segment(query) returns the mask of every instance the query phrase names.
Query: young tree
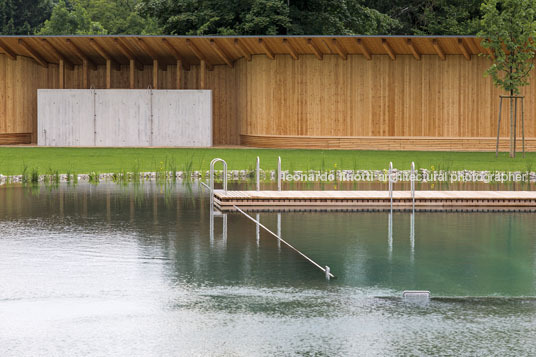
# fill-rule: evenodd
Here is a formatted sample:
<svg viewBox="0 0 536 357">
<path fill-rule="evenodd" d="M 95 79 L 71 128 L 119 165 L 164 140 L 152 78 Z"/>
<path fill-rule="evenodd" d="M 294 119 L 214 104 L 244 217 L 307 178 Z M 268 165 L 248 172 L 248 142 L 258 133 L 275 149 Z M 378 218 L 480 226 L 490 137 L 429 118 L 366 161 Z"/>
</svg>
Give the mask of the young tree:
<svg viewBox="0 0 536 357">
<path fill-rule="evenodd" d="M 483 47 L 488 49 L 494 54 L 487 56 L 494 62 L 484 73 L 492 78 L 494 85 L 509 93 L 510 97 L 510 156 L 515 157 L 515 134 L 514 97 L 520 95 L 520 87 L 529 85 L 529 75 L 534 66 L 532 59 L 534 58 L 536 47 L 536 0 L 486 0 L 482 5 L 482 13 L 481 30 L 478 35 L 482 39 L 481 43 Z"/>
<path fill-rule="evenodd" d="M 50 0 L 0 0 L 0 34 L 5 35 L 29 35 L 34 34 L 49 17 L 52 10 L 52 4 Z"/>
</svg>

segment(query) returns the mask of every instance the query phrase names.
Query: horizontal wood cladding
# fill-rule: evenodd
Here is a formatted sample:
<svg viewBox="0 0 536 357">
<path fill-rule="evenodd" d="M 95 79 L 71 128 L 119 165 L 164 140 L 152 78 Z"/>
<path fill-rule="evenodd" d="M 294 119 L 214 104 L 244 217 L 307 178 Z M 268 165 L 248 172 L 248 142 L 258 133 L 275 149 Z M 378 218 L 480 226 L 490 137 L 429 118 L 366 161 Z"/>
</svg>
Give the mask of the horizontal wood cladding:
<svg viewBox="0 0 536 357">
<path fill-rule="evenodd" d="M 276 56 L 275 61 L 262 56 L 255 56 L 251 62 L 247 62 L 247 112 L 243 119 L 241 133 L 246 135 L 343 136 L 362 136 L 385 137 L 389 136 L 474 137 L 492 137 L 497 135 L 497 119 L 500 91 L 493 86 L 491 79 L 482 75 L 490 63 L 486 58 L 473 56 L 470 62 L 462 56 L 447 56 L 444 62 L 437 56 L 422 55 L 419 62 L 413 56 L 398 55 L 394 61 L 387 56 L 374 56 L 370 62 L 364 56 L 348 56 L 346 61 L 337 56 L 325 56 L 320 61 L 314 56 L 302 56 L 297 61 L 288 56 Z M 536 126 L 535 85 L 524 88 L 525 101 L 526 137 L 536 137 Z M 501 130 L 501 136 L 508 136 L 508 106 L 503 104 L 503 124 Z M 521 124 L 519 120 L 517 128 L 520 134 Z"/>
<path fill-rule="evenodd" d="M 281 136 L 259 135 L 241 135 L 241 144 L 245 146 L 263 148 L 283 148 L 306 149 L 343 149 L 366 150 L 406 150 L 429 151 L 495 151 L 496 143 L 496 138 L 491 137 L 485 138 L 422 137 L 343 137 L 313 136 Z M 525 151 L 536 151 L 536 138 L 525 139 Z M 506 151 L 509 149 L 509 138 L 500 138 L 499 150 Z M 518 137 L 517 144 L 517 150 L 522 151 L 522 140 Z"/>
<path fill-rule="evenodd" d="M 0 134 L 0 145 L 11 145 L 26 144 L 30 144 L 32 135 L 31 133 L 15 133 L 7 134 L 3 133 L 5 134 Z"/>
</svg>

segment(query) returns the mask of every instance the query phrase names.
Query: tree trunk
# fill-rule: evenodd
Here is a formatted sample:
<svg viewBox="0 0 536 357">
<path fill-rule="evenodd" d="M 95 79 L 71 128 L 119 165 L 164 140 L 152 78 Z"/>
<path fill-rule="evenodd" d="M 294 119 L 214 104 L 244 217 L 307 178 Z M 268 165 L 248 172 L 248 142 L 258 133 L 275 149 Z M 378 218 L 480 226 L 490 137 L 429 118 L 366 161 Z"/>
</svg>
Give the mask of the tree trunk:
<svg viewBox="0 0 536 357">
<path fill-rule="evenodd" d="M 512 95 L 513 97 L 513 91 L 511 91 L 510 94 L 510 144 L 510 158 L 512 158 L 515 156 L 514 147 L 514 107 L 513 100 Z"/>
</svg>

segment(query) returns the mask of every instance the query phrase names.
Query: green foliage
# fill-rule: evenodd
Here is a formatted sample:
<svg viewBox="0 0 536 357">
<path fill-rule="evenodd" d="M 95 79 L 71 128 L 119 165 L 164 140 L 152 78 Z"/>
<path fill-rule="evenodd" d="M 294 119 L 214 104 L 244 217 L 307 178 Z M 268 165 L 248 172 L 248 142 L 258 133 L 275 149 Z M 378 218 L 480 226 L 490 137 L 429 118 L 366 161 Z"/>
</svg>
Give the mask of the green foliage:
<svg viewBox="0 0 536 357">
<path fill-rule="evenodd" d="M 46 19 L 48 19 L 52 10 L 52 4 L 50 0 L 0 0 L 0 34 L 5 35 L 30 35 L 40 28 Z"/>
<path fill-rule="evenodd" d="M 376 10 L 364 6 L 360 0 L 304 0 L 300 1 L 266 0 L 180 0 L 172 1 L 150 0 L 141 0 L 139 11 L 145 16 L 150 16 L 156 18 L 165 33 L 179 35 L 276 35 L 329 34 L 338 35 L 387 33 L 392 29 L 399 26 L 398 22 Z"/>
<path fill-rule="evenodd" d="M 393 29 L 392 34 L 443 35 L 473 35 L 477 33 L 479 29 L 480 5 L 482 0 L 431 0 L 427 1 L 415 0 L 366 0 L 365 5 L 375 9 L 384 14 L 388 15 L 400 24 L 398 28 Z"/>
<path fill-rule="evenodd" d="M 485 73 L 492 78 L 495 85 L 515 95 L 519 95 L 519 87 L 528 85 L 528 76 L 534 65 L 532 61 L 536 45 L 533 40 L 536 34 L 536 0 L 487 0 L 482 5 L 482 29 L 478 34 L 482 39 L 482 46 L 489 49 L 494 53 L 495 57 L 491 66 Z"/>
<path fill-rule="evenodd" d="M 32 168 L 43 171 L 47 167 L 62 173 L 72 172 L 74 181 L 77 177 L 77 173 L 82 174 L 102 172 L 107 173 L 118 172 L 126 168 L 141 180 L 143 178 L 140 172 L 155 171 L 155 161 L 167 158 L 171 164 L 169 171 L 179 169 L 185 171 L 200 171 L 207 172 L 210 160 L 204 158 L 220 157 L 227 161 L 229 170 L 253 169 L 256 157 L 260 156 L 262 168 L 273 171 L 277 166 L 277 157 L 281 156 L 284 169 L 309 170 L 325 170 L 336 162 L 344 161 L 344 166 L 339 169 L 385 169 L 391 160 L 396 168 L 409 168 L 412 161 L 418 162 L 421 167 L 437 166 L 446 162 L 452 170 L 488 170 L 492 169 L 512 171 L 525 169 L 530 161 L 536 168 L 536 152 L 528 152 L 525 158 L 520 157 L 510 161 L 506 154 L 500 153 L 496 160 L 494 153 L 476 152 L 377 151 L 335 150 L 250 149 L 211 148 L 203 149 L 173 148 L 84 148 L 0 147 L 0 173 L 4 175 L 19 175 L 23 172 L 30 181 Z"/>
<path fill-rule="evenodd" d="M 481 0 L 434 0 L 427 5 L 424 9 L 422 17 L 422 23 L 418 24 L 414 29 L 414 33 L 418 35 L 432 34 L 437 35 L 475 35 L 480 28 L 480 8 Z"/>
<path fill-rule="evenodd" d="M 481 0 L 269 0 L 0 0 L 0 30 L 2 34 L 29 34 L 38 33 L 47 35 L 70 34 L 134 34 L 148 35 L 155 34 L 196 35 L 346 35 L 358 34 L 371 35 L 386 34 L 449 35 L 465 35 L 476 34 L 480 27 Z M 45 28 L 40 30 L 46 20 Z"/>
<path fill-rule="evenodd" d="M 276 35 L 285 32 L 290 25 L 289 12 L 288 6 L 283 1 L 279 0 L 275 1 L 271 0 L 258 0 L 253 2 L 250 10 L 244 17 L 243 23 L 238 28 L 241 34 L 247 35 L 251 35 L 260 33 L 268 35 Z"/>
<path fill-rule="evenodd" d="M 303 0 L 299 1 L 293 1 L 290 5 L 290 15 L 292 24 L 289 30 L 289 34 L 298 35 L 316 34 L 333 35 L 343 35 L 362 34 L 367 35 L 384 33 L 389 33 L 400 27 L 399 22 L 384 14 L 372 8 L 367 7 L 359 0 L 348 0 L 344 1 L 336 0 Z"/>
<path fill-rule="evenodd" d="M 40 35 L 64 35 L 97 34 L 106 34 L 106 31 L 100 23 L 92 21 L 86 9 L 76 0 L 68 5 L 65 0 L 59 0 L 59 1 L 53 10 L 50 19 L 46 21 L 43 27 L 39 32 Z"/>
<path fill-rule="evenodd" d="M 155 20 L 142 17 L 137 11 L 137 7 L 139 0 L 78 0 L 87 11 L 92 21 L 100 23 L 105 30 L 110 34 L 139 34 L 144 35 L 159 34 L 160 32 Z"/>
<path fill-rule="evenodd" d="M 209 34 L 230 35 L 242 34 L 243 28 L 247 31 L 253 31 L 259 28 L 273 32 L 277 28 L 279 23 L 285 24 L 289 15 L 281 12 L 282 0 L 248 0 L 244 1 L 232 0 L 228 1 L 222 0 L 179 0 L 173 1 L 141 0 L 138 9 L 142 15 L 156 18 L 165 33 L 180 35 L 205 35 Z M 268 13 L 263 13 L 262 18 L 254 19 L 259 13 L 263 7 L 262 3 L 266 3 L 264 9 Z M 252 22 L 244 25 L 244 18 L 248 18 Z M 252 2 L 259 3 L 252 9 Z"/>
<path fill-rule="evenodd" d="M 28 169 L 27 165 L 23 163 L 22 176 L 21 181 L 24 185 L 25 184 L 29 182 Z"/>
<path fill-rule="evenodd" d="M 38 170 L 37 168 L 33 168 L 31 172 L 30 181 L 33 184 L 35 184 L 39 182 L 39 175 Z"/>
<path fill-rule="evenodd" d="M 97 172 L 93 171 L 88 174 L 88 176 L 89 182 L 94 184 L 98 184 L 100 181 L 100 174 Z"/>
<path fill-rule="evenodd" d="M 59 0 L 52 12 L 50 19 L 46 21 L 44 26 L 39 33 L 43 35 L 91 34 L 156 34 L 160 33 L 155 20 L 144 18 L 137 13 L 136 7 L 138 0 Z"/>
</svg>

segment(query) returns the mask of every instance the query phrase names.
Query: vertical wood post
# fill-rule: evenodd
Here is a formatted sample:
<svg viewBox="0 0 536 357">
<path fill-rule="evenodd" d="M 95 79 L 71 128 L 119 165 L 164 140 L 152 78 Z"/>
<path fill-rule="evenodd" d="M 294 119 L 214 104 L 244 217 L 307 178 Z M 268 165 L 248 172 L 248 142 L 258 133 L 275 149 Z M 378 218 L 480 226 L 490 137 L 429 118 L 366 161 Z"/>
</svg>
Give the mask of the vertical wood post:
<svg viewBox="0 0 536 357">
<path fill-rule="evenodd" d="M 517 107 L 518 99 L 517 96 L 514 100 L 514 129 L 513 133 L 514 135 L 513 146 L 514 158 L 516 154 L 516 150 L 517 146 L 516 144 L 517 138 Z"/>
<path fill-rule="evenodd" d="M 159 60 L 155 59 L 153 61 L 153 89 L 158 89 L 158 61 Z"/>
<path fill-rule="evenodd" d="M 64 89 L 65 87 L 65 64 L 63 59 L 60 59 L 59 62 L 59 89 Z"/>
<path fill-rule="evenodd" d="M 82 85 L 83 89 L 88 89 L 89 87 L 88 73 L 89 67 L 88 62 L 87 60 L 83 60 L 82 71 Z"/>
<path fill-rule="evenodd" d="M 200 89 L 206 89 L 206 75 L 207 67 L 206 62 L 205 60 L 201 60 L 200 63 Z"/>
<path fill-rule="evenodd" d="M 130 89 L 134 89 L 135 87 L 135 63 L 134 59 L 130 59 L 129 62 L 129 87 Z"/>
<path fill-rule="evenodd" d="M 177 69 L 176 76 L 176 89 L 181 89 L 181 85 L 182 69 L 182 62 L 181 60 L 177 60 L 176 63 L 176 71 Z"/>
<path fill-rule="evenodd" d="M 106 60 L 106 89 L 110 89 L 111 87 L 111 60 L 107 59 L 109 60 Z"/>
<path fill-rule="evenodd" d="M 514 114 L 513 112 L 514 108 L 512 95 L 513 95 L 511 92 L 510 101 L 510 157 L 512 158 L 515 156 L 514 151 L 514 120 L 513 116 Z"/>
<path fill-rule="evenodd" d="M 522 130 L 522 144 L 523 154 L 523 158 L 525 158 L 525 135 L 524 116 L 524 97 L 522 97 L 521 100 L 521 112 Z"/>
<path fill-rule="evenodd" d="M 498 157 L 498 153 L 500 136 L 500 126 L 501 122 L 502 104 L 503 98 L 501 95 L 500 100 L 499 108 L 498 123 L 497 135 L 496 150 L 496 158 Z"/>
</svg>

